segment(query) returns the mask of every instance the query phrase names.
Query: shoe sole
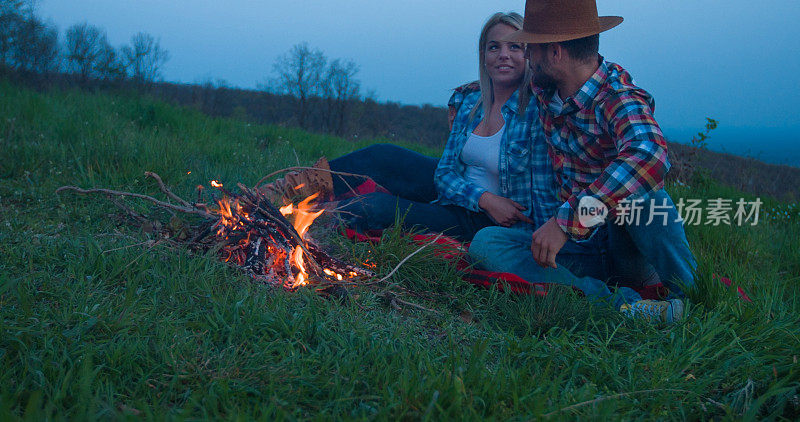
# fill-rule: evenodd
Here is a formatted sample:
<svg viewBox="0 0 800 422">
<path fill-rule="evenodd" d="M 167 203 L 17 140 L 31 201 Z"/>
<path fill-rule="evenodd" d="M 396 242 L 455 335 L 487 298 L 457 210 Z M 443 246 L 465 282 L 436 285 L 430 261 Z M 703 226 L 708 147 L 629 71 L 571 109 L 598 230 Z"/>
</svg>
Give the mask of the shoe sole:
<svg viewBox="0 0 800 422">
<path fill-rule="evenodd" d="M 669 301 L 672 308 L 672 317 L 671 321 L 667 321 L 670 323 L 675 322 L 681 320 L 684 316 L 684 304 L 682 300 L 678 299 L 673 299 Z"/>
</svg>

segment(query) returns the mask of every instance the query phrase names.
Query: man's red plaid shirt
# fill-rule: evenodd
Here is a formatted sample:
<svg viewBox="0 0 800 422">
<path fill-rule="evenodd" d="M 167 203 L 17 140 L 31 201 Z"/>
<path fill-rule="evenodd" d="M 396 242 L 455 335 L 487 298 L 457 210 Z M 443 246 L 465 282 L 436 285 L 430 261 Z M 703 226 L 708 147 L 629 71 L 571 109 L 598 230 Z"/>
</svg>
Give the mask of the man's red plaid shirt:
<svg viewBox="0 0 800 422">
<path fill-rule="evenodd" d="M 599 57 L 599 68 L 576 94 L 562 102 L 553 98 L 554 91 L 533 87 L 540 104 L 540 115 L 549 153 L 556 176 L 559 199 L 564 202 L 556 214 L 556 221 L 569 236 L 576 239 L 588 238 L 593 230 L 580 224 L 577 212 L 579 200 L 585 196 L 592 196 L 606 205 L 612 214 L 620 201 L 632 195 L 643 195 L 662 188 L 665 176 L 669 168 L 666 141 L 661 130 L 653 117 L 654 101 L 651 95 L 635 85 L 630 74 L 620 66 Z"/>
</svg>

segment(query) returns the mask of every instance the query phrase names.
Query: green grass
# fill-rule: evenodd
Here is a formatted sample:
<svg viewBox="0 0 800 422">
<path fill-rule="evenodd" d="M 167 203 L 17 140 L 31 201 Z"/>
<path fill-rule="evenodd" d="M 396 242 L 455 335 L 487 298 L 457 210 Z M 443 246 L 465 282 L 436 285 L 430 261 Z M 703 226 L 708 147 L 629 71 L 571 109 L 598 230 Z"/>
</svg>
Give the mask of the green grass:
<svg viewBox="0 0 800 422">
<path fill-rule="evenodd" d="M 130 94 L 89 94 L 74 90 L 38 93 L 0 81 L 0 387 L 0 419 L 85 419 L 134 417 L 189 419 L 361 418 L 368 419 L 477 419 L 584 418 L 656 419 L 800 418 L 800 302 L 800 226 L 795 218 L 766 218 L 756 227 L 689 227 L 689 238 L 700 263 L 699 288 L 693 295 L 688 319 L 666 328 L 623 318 L 615 313 L 590 309 L 584 300 L 560 288 L 546 298 L 513 296 L 471 287 L 460 280 L 456 271 L 426 250 L 409 260 L 389 282 L 407 290 L 401 298 L 438 311 L 394 310 L 382 299 L 382 289 L 353 289 L 349 304 L 327 299 L 308 289 L 291 293 L 259 285 L 215 258 L 157 244 L 115 217 L 119 210 L 102 198 L 53 193 L 58 186 L 106 187 L 158 195 L 157 187 L 142 176 L 145 170 L 157 172 L 182 196 L 191 197 L 195 186 L 212 180 L 253 185 L 263 174 L 298 163 L 309 164 L 322 154 L 332 158 L 365 145 L 296 130 L 207 117 L 195 111 Z M 338 249 L 355 260 L 372 258 L 383 276 L 416 247 L 391 230 L 380 246 L 339 242 Z M 702 179 L 691 188 L 672 188 L 673 198 L 751 197 Z M 731 277 L 747 290 L 755 302 L 748 305 L 710 279 L 714 273 Z M 793 206 L 768 200 L 765 209 L 794 210 Z M 438 152 L 409 146 L 432 156 Z"/>
</svg>

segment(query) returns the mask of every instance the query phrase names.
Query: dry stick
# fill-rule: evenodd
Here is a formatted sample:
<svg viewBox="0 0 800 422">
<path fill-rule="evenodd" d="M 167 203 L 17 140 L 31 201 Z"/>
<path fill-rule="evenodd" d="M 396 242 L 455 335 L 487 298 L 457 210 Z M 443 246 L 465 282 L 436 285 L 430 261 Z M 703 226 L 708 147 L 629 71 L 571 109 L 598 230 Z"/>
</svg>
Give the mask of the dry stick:
<svg viewBox="0 0 800 422">
<path fill-rule="evenodd" d="M 304 241 L 297 232 L 282 215 L 279 217 L 261 208 L 259 204 L 259 197 L 253 193 L 250 189 L 240 183 L 238 185 L 241 190 L 248 195 L 242 197 L 259 211 L 267 218 L 275 223 L 295 240 L 295 242 L 304 252 L 308 260 L 307 264 L 314 268 L 314 273 L 320 274 L 324 268 L 318 264 L 306 247 Z M 254 202 L 253 198 L 257 199 Z"/>
<path fill-rule="evenodd" d="M 336 204 L 336 206 L 332 208 L 328 208 L 324 206 L 316 209 L 323 209 L 325 212 L 335 214 L 347 214 L 351 215 L 356 216 L 356 214 L 348 211 L 344 211 L 344 208 L 355 203 L 364 202 L 365 200 L 363 196 L 357 196 L 352 198 L 347 198 L 352 200 L 345 205 L 339 206 L 339 202 L 340 203 L 344 201 L 336 201 L 328 202 L 328 204 Z"/>
<path fill-rule="evenodd" d="M 275 223 L 284 231 L 292 237 L 294 241 L 300 245 L 304 243 L 298 232 L 294 228 L 282 215 L 279 217 L 268 211 L 263 209 L 259 204 L 262 200 L 248 188 L 239 182 L 238 187 L 247 195 L 239 197 L 254 207 L 263 214 L 266 218 Z M 308 251 L 303 248 L 306 252 L 306 253 L 310 255 Z M 273 209 L 269 211 L 276 210 L 270 205 L 270 206 Z"/>
<path fill-rule="evenodd" d="M 387 280 L 408 260 L 413 256 L 421 251 L 428 246 L 436 242 L 442 235 L 441 233 L 432 240 L 419 248 L 407 256 L 397 264 L 391 272 L 384 277 L 377 281 L 370 283 L 366 283 L 365 285 L 379 284 Z"/>
<path fill-rule="evenodd" d="M 213 225 L 209 223 L 204 227 L 206 228 L 202 228 L 186 243 L 193 244 L 201 241 L 207 237 L 214 230 L 219 227 L 223 219 L 218 219 Z"/>
<path fill-rule="evenodd" d="M 158 246 L 162 239 L 158 239 L 160 240 L 157 240 L 153 243 L 149 245 L 148 246 L 147 250 L 146 250 L 140 254 L 126 265 L 125 265 L 124 269 L 126 269 L 130 266 L 137 261 L 151 249 L 152 249 L 156 246 Z"/>
<path fill-rule="evenodd" d="M 299 166 L 300 162 L 299 157 L 297 153 L 295 148 L 292 148 L 292 150 L 294 154 L 296 159 L 296 162 Z"/>
<path fill-rule="evenodd" d="M 357 283 L 350 281 L 340 281 L 335 284 L 351 284 L 355 286 L 369 286 L 382 283 L 387 280 L 408 260 L 413 256 L 428 246 L 436 242 L 443 234 L 440 233 L 432 240 L 419 248 L 407 256 L 397 264 L 391 272 L 384 277 L 379 280 L 367 283 Z M 417 305 L 411 304 L 411 306 L 419 306 Z"/>
<path fill-rule="evenodd" d="M 152 240 L 148 240 L 146 241 L 134 244 L 127 245 L 120 247 L 110 249 L 102 251 L 101 255 L 111 252 L 138 246 L 146 245 L 155 242 Z"/>
<path fill-rule="evenodd" d="M 150 196 L 136 193 L 111 190 L 107 189 L 84 189 L 73 186 L 62 186 L 56 190 L 56 194 L 67 190 L 76 192 L 80 194 L 102 193 L 104 194 L 122 197 L 133 197 L 146 200 L 151 202 L 158 206 L 189 214 L 196 214 L 208 219 L 217 219 L 213 215 L 194 207 L 188 207 L 178 206 L 164 202 Z"/>
<path fill-rule="evenodd" d="M 320 256 L 328 261 L 327 264 L 338 271 L 340 270 L 344 272 L 355 272 L 358 276 L 365 277 L 373 277 L 376 275 L 373 271 L 354 265 L 345 262 L 325 252 L 317 245 L 310 241 L 307 246 L 314 256 Z"/>
<path fill-rule="evenodd" d="M 128 239 L 133 241 L 137 241 L 141 239 L 139 239 L 129 235 L 127 235 L 120 233 L 115 229 L 115 233 L 99 233 L 92 235 L 95 237 L 119 237 Z"/>
<path fill-rule="evenodd" d="M 394 308 L 399 310 L 397 306 L 398 303 L 407 306 L 415 308 L 421 310 L 430 312 L 438 315 L 440 313 L 437 311 L 432 309 L 426 308 L 420 305 L 413 303 L 405 301 L 392 294 L 390 300 L 390 305 L 394 305 Z"/>
<path fill-rule="evenodd" d="M 127 213 L 128 215 L 139 223 L 143 223 L 146 219 L 138 213 L 137 213 L 115 198 L 111 197 L 112 202 L 118 207 Z"/>
<path fill-rule="evenodd" d="M 324 210 L 328 213 L 335 214 L 349 215 L 354 216 L 359 216 L 353 212 L 345 211 L 342 208 L 344 207 L 338 207 L 332 209 L 322 208 L 320 208 Z"/>
<path fill-rule="evenodd" d="M 558 413 L 598 403 L 607 400 L 630 396 L 633 395 L 660 392 L 676 392 L 693 394 L 702 398 L 702 396 L 690 390 L 678 389 L 652 389 L 648 390 L 640 390 L 631 392 L 615 394 L 610 396 L 600 397 L 595 399 L 574 404 L 549 413 L 542 415 L 544 417 L 549 417 Z M 721 404 L 712 400 L 708 399 L 711 403 L 724 408 Z"/>
<path fill-rule="evenodd" d="M 293 167 L 290 167 L 273 172 L 263 177 L 258 181 L 254 187 L 255 189 L 259 186 L 265 181 L 271 177 L 284 172 L 299 170 L 313 170 L 327 172 L 331 174 L 342 176 L 348 176 L 369 179 L 370 177 L 368 176 L 331 170 L 313 167 L 297 166 Z M 353 188 L 342 178 L 342 179 L 351 191 Z"/>
<path fill-rule="evenodd" d="M 432 240 L 419 248 L 404 258 L 391 272 L 381 279 L 374 283 L 369 283 L 366 285 L 373 284 L 379 284 L 387 280 L 410 258 L 421 251 L 428 246 L 436 242 L 442 235 L 441 233 Z M 390 300 L 390 305 L 396 309 L 398 309 L 398 303 L 418 309 L 434 313 L 435 314 L 439 314 L 439 312 L 422 306 L 420 305 L 405 301 L 397 297 L 396 295 L 389 293 L 391 295 Z"/>
<path fill-rule="evenodd" d="M 156 180 L 162 192 L 172 199 L 176 201 L 185 207 L 194 207 L 190 203 L 181 198 L 175 194 L 169 189 L 167 187 L 164 183 L 159 175 L 149 171 L 144 172 L 145 177 L 150 177 Z"/>
</svg>

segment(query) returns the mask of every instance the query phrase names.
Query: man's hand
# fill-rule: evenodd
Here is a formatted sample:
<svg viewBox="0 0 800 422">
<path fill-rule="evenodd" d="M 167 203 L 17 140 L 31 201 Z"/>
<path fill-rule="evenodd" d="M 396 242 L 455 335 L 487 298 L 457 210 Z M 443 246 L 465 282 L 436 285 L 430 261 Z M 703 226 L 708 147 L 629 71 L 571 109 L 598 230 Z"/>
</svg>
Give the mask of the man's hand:
<svg viewBox="0 0 800 422">
<path fill-rule="evenodd" d="M 482 194 L 479 200 L 479 207 L 485 211 L 495 221 L 502 226 L 508 227 L 519 221 L 523 221 L 533 225 L 533 221 L 522 213 L 526 208 L 514 201 L 510 199 L 496 195 L 487 191 Z"/>
<path fill-rule="evenodd" d="M 542 267 L 547 267 L 558 268 L 555 260 L 556 256 L 568 239 L 567 235 L 556 222 L 555 217 L 553 217 L 540 227 L 533 233 L 531 249 L 534 260 Z"/>
</svg>

